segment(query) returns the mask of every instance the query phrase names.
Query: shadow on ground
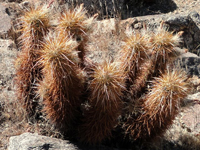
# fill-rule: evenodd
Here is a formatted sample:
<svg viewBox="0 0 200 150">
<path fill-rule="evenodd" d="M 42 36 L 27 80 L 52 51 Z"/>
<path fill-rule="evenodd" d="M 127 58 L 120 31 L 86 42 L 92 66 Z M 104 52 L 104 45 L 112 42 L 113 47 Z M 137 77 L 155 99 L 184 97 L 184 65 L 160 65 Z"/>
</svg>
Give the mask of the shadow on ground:
<svg viewBox="0 0 200 150">
<path fill-rule="evenodd" d="M 167 13 L 175 10 L 177 7 L 173 0 L 75 0 L 77 1 L 71 0 L 65 0 L 65 4 L 69 5 L 70 7 L 79 5 L 84 2 L 84 5 L 88 11 L 90 15 L 92 15 L 98 13 L 99 15 L 99 19 L 109 18 L 114 17 L 121 17 L 122 19 L 126 19 L 132 17 L 157 14 L 163 13 Z"/>
<path fill-rule="evenodd" d="M 177 7 L 173 0 L 124 0 L 122 15 L 122 19 L 126 19 L 132 17 L 148 15 L 152 15 L 156 14 L 172 12 L 172 11 L 176 10 Z"/>
<path fill-rule="evenodd" d="M 191 134 L 183 134 L 185 135 L 181 135 L 176 141 L 171 140 L 169 141 L 165 139 L 161 138 L 155 139 L 149 142 L 139 141 L 133 142 L 129 141 L 124 141 L 123 138 L 119 138 L 122 140 L 118 140 L 117 142 L 113 140 L 112 142 L 107 142 L 102 145 L 92 146 L 87 145 L 78 143 L 77 142 L 71 142 L 79 148 L 77 149 L 84 150 L 97 150 L 95 149 L 102 150 L 199 150 L 200 148 L 200 140 L 199 136 L 198 138 Z M 119 141 L 120 141 L 122 142 L 120 143 Z"/>
</svg>

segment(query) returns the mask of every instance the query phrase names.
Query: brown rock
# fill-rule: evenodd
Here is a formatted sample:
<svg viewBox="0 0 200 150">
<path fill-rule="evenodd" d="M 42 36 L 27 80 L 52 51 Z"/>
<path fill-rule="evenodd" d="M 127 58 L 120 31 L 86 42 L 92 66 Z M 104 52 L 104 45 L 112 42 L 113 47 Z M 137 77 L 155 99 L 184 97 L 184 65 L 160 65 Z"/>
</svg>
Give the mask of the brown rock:
<svg viewBox="0 0 200 150">
<path fill-rule="evenodd" d="M 199 118 L 200 114 L 200 92 L 196 93 L 192 95 L 189 95 L 187 98 L 186 103 L 188 103 L 189 107 L 185 108 L 182 114 L 181 121 L 183 125 L 184 126 L 193 132 L 193 133 L 198 134 L 200 133 L 200 122 Z"/>
</svg>

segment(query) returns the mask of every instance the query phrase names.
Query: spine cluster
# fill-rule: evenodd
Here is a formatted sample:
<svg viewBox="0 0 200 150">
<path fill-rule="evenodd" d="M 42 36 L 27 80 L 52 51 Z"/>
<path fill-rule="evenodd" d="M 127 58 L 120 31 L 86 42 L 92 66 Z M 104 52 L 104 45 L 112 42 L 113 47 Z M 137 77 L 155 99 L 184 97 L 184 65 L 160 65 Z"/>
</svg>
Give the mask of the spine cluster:
<svg viewBox="0 0 200 150">
<path fill-rule="evenodd" d="M 88 18 L 87 12 L 82 5 L 73 9 L 68 9 L 58 13 L 56 20 L 51 13 L 51 7 L 37 5 L 31 8 L 20 18 L 21 30 L 21 51 L 16 61 L 16 81 L 18 98 L 26 110 L 29 115 L 33 115 L 37 105 L 42 105 L 42 111 L 49 120 L 58 128 L 65 133 L 72 129 L 76 133 L 75 137 L 85 143 L 94 144 L 100 143 L 107 139 L 112 138 L 112 132 L 117 128 L 121 130 L 123 136 L 127 136 L 135 140 L 140 139 L 145 140 L 161 134 L 169 127 L 179 111 L 179 105 L 183 99 L 188 95 L 188 89 L 187 77 L 184 72 L 174 68 L 173 61 L 177 56 L 176 47 L 181 42 L 181 38 L 182 31 L 176 34 L 168 32 L 162 21 L 161 26 L 150 31 L 146 29 L 142 32 L 137 32 L 129 28 L 125 30 L 120 50 L 112 60 L 100 61 L 104 63 L 93 63 L 87 56 L 87 50 L 90 39 L 96 20 L 97 15 Z"/>
</svg>

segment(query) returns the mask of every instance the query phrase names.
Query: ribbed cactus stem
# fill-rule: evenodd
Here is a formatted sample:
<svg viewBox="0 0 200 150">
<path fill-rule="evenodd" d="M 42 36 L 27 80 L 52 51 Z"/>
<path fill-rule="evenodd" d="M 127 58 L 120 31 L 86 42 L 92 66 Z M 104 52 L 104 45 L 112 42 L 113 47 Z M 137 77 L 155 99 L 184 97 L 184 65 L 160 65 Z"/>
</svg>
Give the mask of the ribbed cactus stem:
<svg viewBox="0 0 200 150">
<path fill-rule="evenodd" d="M 172 123 L 179 111 L 179 106 L 181 101 L 186 97 L 189 92 L 186 74 L 182 71 L 174 69 L 172 72 L 169 70 L 161 76 L 153 81 L 152 82 L 152 86 L 149 90 L 149 93 L 143 98 L 141 100 L 143 104 L 141 106 L 142 109 L 140 115 L 136 116 L 133 116 L 129 118 L 125 125 L 127 127 L 126 130 L 131 136 L 132 138 L 137 139 L 149 139 L 162 134 Z"/>
<path fill-rule="evenodd" d="M 24 12 L 24 14 L 20 19 L 22 26 L 21 25 L 21 30 L 22 34 L 20 38 L 21 49 L 21 53 L 18 56 L 15 64 L 16 68 L 16 77 L 15 79 L 17 87 L 18 92 L 18 98 L 27 110 L 28 114 L 33 115 L 35 112 L 34 108 L 35 109 L 37 101 L 35 90 L 36 89 L 35 87 L 38 82 L 38 80 L 41 80 L 41 68 L 37 66 L 40 55 L 40 47 L 41 49 L 40 43 L 43 39 L 43 38 L 47 33 L 50 26 L 50 17 L 49 10 L 46 5 L 43 6 L 32 6 L 29 11 Z"/>
<path fill-rule="evenodd" d="M 111 137 L 111 132 L 117 124 L 117 120 L 119 116 L 121 113 L 122 107 L 122 103 L 121 96 L 123 95 L 122 92 L 124 90 L 125 82 L 125 77 L 124 75 L 118 67 L 118 63 L 113 63 L 107 62 L 100 66 L 97 66 L 92 76 L 92 80 L 89 86 L 90 95 L 89 96 L 89 106 L 90 104 L 89 110 L 86 110 L 84 114 L 83 123 L 81 126 L 80 130 L 81 140 L 84 142 L 92 144 L 96 144 L 101 142 L 105 139 Z"/>
<path fill-rule="evenodd" d="M 77 6 L 74 10 L 70 10 L 70 9 L 63 12 L 62 12 L 60 17 L 58 20 L 58 25 L 55 29 L 65 35 L 69 35 L 73 36 L 73 38 L 79 42 L 78 50 L 79 52 L 79 57 L 81 60 L 80 64 L 81 64 L 82 67 L 84 67 L 84 60 L 86 47 L 88 40 L 88 35 L 90 31 L 91 33 L 92 26 L 97 15 L 94 15 L 94 16 L 90 18 L 86 16 L 87 11 L 84 8 L 82 3 L 79 7 Z"/>
<path fill-rule="evenodd" d="M 179 53 L 177 53 L 176 47 L 180 44 L 181 40 L 181 36 L 183 33 L 183 31 L 177 32 L 179 33 L 168 32 L 167 28 L 164 26 L 164 22 L 161 22 L 160 27 L 156 29 L 155 30 L 151 37 L 150 42 L 151 40 L 151 49 L 153 50 L 152 55 L 154 55 L 154 62 L 156 65 L 156 69 L 162 72 L 163 72 L 166 67 L 167 64 L 172 62 L 173 60 L 179 56 Z"/>
<path fill-rule="evenodd" d="M 62 37 L 56 33 L 50 33 L 45 39 L 42 51 L 41 50 L 42 54 L 40 62 L 43 67 L 42 71 L 44 75 L 44 79 L 43 80 L 38 88 L 38 92 L 43 99 L 44 107 L 44 111 L 49 119 L 62 130 L 64 127 L 66 132 L 72 126 L 75 121 L 78 114 L 78 109 L 81 104 L 80 96 L 82 91 L 83 85 L 82 79 L 80 78 L 78 64 L 80 60 L 78 57 L 77 46 L 79 45 L 69 37 Z"/>
</svg>

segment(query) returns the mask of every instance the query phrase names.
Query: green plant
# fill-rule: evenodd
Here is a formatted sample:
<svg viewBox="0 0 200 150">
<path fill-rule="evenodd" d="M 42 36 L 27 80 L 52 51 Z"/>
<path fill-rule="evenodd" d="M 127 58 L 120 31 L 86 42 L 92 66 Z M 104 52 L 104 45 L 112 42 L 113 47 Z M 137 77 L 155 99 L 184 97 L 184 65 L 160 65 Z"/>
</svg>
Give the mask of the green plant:
<svg viewBox="0 0 200 150">
<path fill-rule="evenodd" d="M 95 26 L 95 16 L 89 18 L 82 5 L 72 10 L 67 10 L 61 13 L 56 26 L 49 25 L 45 20 L 50 20 L 50 15 L 37 19 L 39 22 L 45 22 L 31 28 L 34 33 L 38 33 L 33 36 L 27 31 L 25 27 L 33 25 L 33 21 L 26 24 L 22 24 L 22 52 L 17 61 L 17 71 L 17 78 L 18 91 L 20 95 L 18 98 L 24 100 L 21 95 L 26 95 L 29 99 L 25 101 L 32 101 L 31 93 L 21 89 L 21 82 L 25 85 L 28 90 L 33 89 L 37 92 L 42 104 L 38 102 L 37 105 L 42 105 L 43 112 L 50 121 L 54 124 L 63 132 L 70 136 L 67 132 L 72 129 L 75 134 L 75 138 L 79 139 L 83 142 L 93 144 L 100 143 L 108 138 L 112 138 L 112 131 L 121 132 L 121 135 L 130 137 L 130 140 L 137 139 L 145 140 L 155 136 L 160 135 L 171 125 L 173 120 L 178 113 L 180 103 L 188 95 L 188 89 L 187 76 L 181 71 L 174 69 L 173 60 L 177 55 L 175 46 L 179 45 L 181 33 L 174 34 L 167 31 L 163 24 L 151 31 L 146 29 L 141 33 L 128 28 L 125 33 L 111 32 L 105 42 L 117 36 L 122 36 L 117 40 L 122 39 L 117 46 L 120 50 L 117 55 L 113 54 L 111 59 L 103 61 L 94 61 L 88 57 L 88 50 L 91 43 L 90 38 L 92 34 L 91 26 Z M 30 43 L 36 41 L 40 46 L 29 47 L 24 50 L 26 46 L 25 40 Z M 95 50 L 103 51 L 100 46 L 96 46 L 90 53 L 95 53 Z M 97 42 L 101 39 L 99 34 L 94 41 Z M 36 88 L 32 80 L 36 80 L 37 86 Z M 37 14 L 37 9 L 32 12 L 32 14 Z M 20 62 L 23 60 L 31 60 L 31 63 L 27 61 Z M 22 79 L 22 75 L 29 79 Z M 25 12 L 26 17 L 30 12 Z M 48 19 L 41 20 L 47 16 Z M 41 25 L 45 25 L 43 30 Z M 120 26 L 116 25 L 117 30 Z M 31 107 L 27 104 L 26 108 Z M 111 46 L 115 44 L 111 42 Z M 24 67 L 23 64 L 29 67 Z"/>
</svg>

